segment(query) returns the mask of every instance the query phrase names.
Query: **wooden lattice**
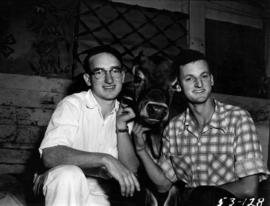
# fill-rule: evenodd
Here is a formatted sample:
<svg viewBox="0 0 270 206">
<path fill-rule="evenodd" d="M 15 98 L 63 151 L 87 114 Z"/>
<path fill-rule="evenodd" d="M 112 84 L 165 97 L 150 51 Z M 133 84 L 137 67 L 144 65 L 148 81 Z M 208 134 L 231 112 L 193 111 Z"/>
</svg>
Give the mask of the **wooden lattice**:
<svg viewBox="0 0 270 206">
<path fill-rule="evenodd" d="M 81 0 L 80 5 L 78 19 L 78 25 L 76 33 L 77 45 L 75 56 L 77 60 L 78 64 L 76 63 L 75 74 L 82 71 L 81 66 L 82 59 L 84 58 L 84 51 L 94 46 L 108 44 L 112 45 L 120 51 L 125 61 L 125 67 L 129 68 L 131 62 L 138 53 L 138 52 L 143 51 L 145 55 L 159 54 L 170 58 L 180 51 L 187 43 L 187 30 L 186 28 L 187 16 L 181 13 L 140 7 L 136 5 L 129 5 L 117 3 L 113 3 L 109 1 L 93 1 Z"/>
</svg>

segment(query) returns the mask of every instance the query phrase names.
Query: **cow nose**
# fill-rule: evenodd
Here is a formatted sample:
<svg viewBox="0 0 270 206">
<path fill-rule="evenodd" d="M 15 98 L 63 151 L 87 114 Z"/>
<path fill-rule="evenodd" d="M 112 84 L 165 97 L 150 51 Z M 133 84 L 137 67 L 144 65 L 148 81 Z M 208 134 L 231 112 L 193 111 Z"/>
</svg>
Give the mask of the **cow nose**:
<svg viewBox="0 0 270 206">
<path fill-rule="evenodd" d="M 148 115 L 151 119 L 155 119 L 161 121 L 166 117 L 167 113 L 168 112 L 167 107 L 163 106 L 164 105 L 152 104 L 148 104 L 147 107 L 147 111 Z"/>
</svg>

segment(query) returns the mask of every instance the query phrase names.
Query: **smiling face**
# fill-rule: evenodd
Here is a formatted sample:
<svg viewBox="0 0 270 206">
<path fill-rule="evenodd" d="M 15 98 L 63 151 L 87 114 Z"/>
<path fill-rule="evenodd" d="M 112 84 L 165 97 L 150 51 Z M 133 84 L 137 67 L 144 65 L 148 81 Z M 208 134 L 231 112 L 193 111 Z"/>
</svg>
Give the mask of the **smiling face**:
<svg viewBox="0 0 270 206">
<path fill-rule="evenodd" d="M 179 81 L 181 89 L 190 103 L 197 104 L 205 103 L 208 100 L 211 93 L 212 87 L 214 84 L 213 77 L 209 70 L 208 63 L 204 60 L 196 60 L 198 61 L 191 62 L 182 66 L 180 66 L 179 70 Z"/>
<path fill-rule="evenodd" d="M 93 56 L 89 59 L 90 70 L 91 74 L 85 74 L 84 78 L 87 85 L 91 87 L 93 94 L 97 99 L 97 100 L 106 101 L 115 100 L 115 99 L 121 91 L 124 80 L 125 74 L 122 70 L 120 75 L 115 75 L 113 74 L 121 68 L 121 64 L 119 60 L 113 55 L 109 53 L 105 53 L 100 53 Z M 106 71 L 105 72 L 105 74 L 102 78 L 97 78 L 93 73 L 93 72 L 97 72 L 102 70 Z"/>
</svg>

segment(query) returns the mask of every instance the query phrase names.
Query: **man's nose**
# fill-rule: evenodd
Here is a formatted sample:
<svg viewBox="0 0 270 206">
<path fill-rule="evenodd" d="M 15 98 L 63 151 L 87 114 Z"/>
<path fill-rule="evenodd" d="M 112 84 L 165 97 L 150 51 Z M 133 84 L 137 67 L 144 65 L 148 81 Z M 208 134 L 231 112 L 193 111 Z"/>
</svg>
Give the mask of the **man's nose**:
<svg viewBox="0 0 270 206">
<path fill-rule="evenodd" d="M 203 84 L 201 79 L 199 78 L 198 77 L 195 81 L 195 86 L 198 87 L 202 87 Z"/>
<path fill-rule="evenodd" d="M 113 80 L 113 78 L 110 71 L 106 71 L 105 76 L 105 82 L 107 83 L 111 83 Z"/>
</svg>

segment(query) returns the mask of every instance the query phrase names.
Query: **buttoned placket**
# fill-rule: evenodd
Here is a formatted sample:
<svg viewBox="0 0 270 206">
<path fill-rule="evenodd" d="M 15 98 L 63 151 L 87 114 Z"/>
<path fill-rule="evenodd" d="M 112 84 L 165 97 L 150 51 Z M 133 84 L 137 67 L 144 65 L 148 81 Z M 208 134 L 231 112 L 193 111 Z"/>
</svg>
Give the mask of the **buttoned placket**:
<svg viewBox="0 0 270 206">
<path fill-rule="evenodd" d="M 113 114 L 116 112 L 115 109 L 112 110 L 107 117 L 104 118 L 101 111 L 101 108 L 98 104 L 98 112 L 100 117 L 102 121 L 101 127 L 102 127 L 101 131 L 99 132 L 102 134 L 106 132 L 106 125 L 107 125 L 106 123 L 111 119 L 109 118 L 113 118 Z M 101 146 L 100 144 L 99 146 Z"/>
<path fill-rule="evenodd" d="M 203 127 L 201 131 L 196 130 L 195 126 L 187 127 L 187 131 L 195 137 L 197 142 L 196 143 L 196 149 L 194 155 L 191 156 L 196 158 L 192 159 L 191 159 L 194 164 L 191 166 L 193 171 L 192 174 L 192 184 L 193 186 L 197 186 L 199 185 L 199 181 L 200 177 L 199 176 L 201 168 L 200 165 L 199 157 L 201 153 L 202 139 L 203 134 L 207 132 L 210 128 L 211 129 L 209 125 L 207 125 Z"/>
<path fill-rule="evenodd" d="M 200 170 L 200 167 L 198 163 L 199 158 L 198 157 L 200 153 L 201 139 L 201 133 L 197 131 L 194 125 L 185 125 L 187 126 L 187 130 L 194 138 L 195 136 L 196 142 L 197 140 L 195 149 L 194 154 L 191 154 L 191 160 L 194 164 L 191 165 L 192 171 L 192 176 L 191 185 L 194 186 L 198 186 L 198 184 L 197 180 L 199 179 L 198 174 L 198 170 Z M 193 144 L 192 142 L 191 144 Z M 194 157 L 196 158 L 193 158 Z"/>
<path fill-rule="evenodd" d="M 197 186 L 198 186 L 199 174 L 200 169 L 201 171 L 199 158 L 200 154 L 201 144 L 201 139 L 202 133 L 200 132 L 198 132 L 197 141 L 197 147 L 196 160 L 195 164 L 196 168 L 194 169 L 196 169 L 194 173 L 194 185 Z"/>
</svg>

